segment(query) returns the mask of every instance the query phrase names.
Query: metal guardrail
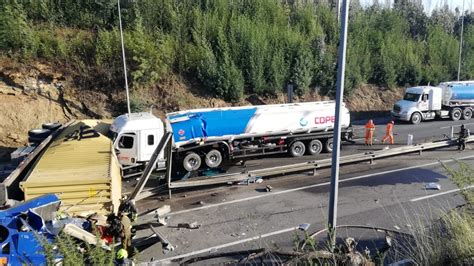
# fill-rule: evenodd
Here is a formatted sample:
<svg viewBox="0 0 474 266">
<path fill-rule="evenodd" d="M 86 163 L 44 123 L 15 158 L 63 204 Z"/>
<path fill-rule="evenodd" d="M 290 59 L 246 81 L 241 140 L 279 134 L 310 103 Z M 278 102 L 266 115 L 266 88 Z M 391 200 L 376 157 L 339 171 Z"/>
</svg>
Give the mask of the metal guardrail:
<svg viewBox="0 0 474 266">
<path fill-rule="evenodd" d="M 200 186 L 222 184 L 232 182 L 237 182 L 245 180 L 252 177 L 265 177 L 277 175 L 288 174 L 306 171 L 316 171 L 317 169 L 330 167 L 332 162 L 330 158 L 327 159 L 310 161 L 306 162 L 268 168 L 253 170 L 246 172 L 219 175 L 210 177 L 196 177 L 192 180 L 168 182 L 169 189 L 178 188 L 184 188 Z M 417 152 L 421 154 L 423 151 L 447 147 L 457 145 L 457 140 L 453 139 L 445 140 L 418 144 L 376 151 L 366 152 L 361 154 L 347 155 L 340 158 L 340 165 L 370 161 L 368 162 L 373 162 L 374 160 Z M 474 142 L 474 135 L 467 138 L 466 142 Z"/>
</svg>

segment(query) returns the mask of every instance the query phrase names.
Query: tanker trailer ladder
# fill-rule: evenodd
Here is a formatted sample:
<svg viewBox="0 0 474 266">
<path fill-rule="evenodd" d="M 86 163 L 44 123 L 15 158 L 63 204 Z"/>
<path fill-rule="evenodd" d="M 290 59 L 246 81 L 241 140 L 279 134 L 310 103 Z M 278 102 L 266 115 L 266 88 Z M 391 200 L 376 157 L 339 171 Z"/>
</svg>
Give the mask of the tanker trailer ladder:
<svg viewBox="0 0 474 266">
<path fill-rule="evenodd" d="M 220 184 L 242 181 L 255 176 L 264 177 L 307 171 L 315 171 L 318 169 L 331 167 L 331 158 L 321 160 L 267 168 L 232 174 L 225 174 L 209 177 L 198 177 L 192 180 L 169 182 L 169 190 L 176 188 L 183 188 L 201 186 Z M 383 150 L 351 155 L 342 156 L 340 160 L 340 164 L 350 164 L 362 162 L 371 162 L 377 159 L 380 159 L 417 152 L 421 155 L 422 151 L 426 150 L 430 150 L 457 145 L 457 140 L 443 140 L 394 148 L 387 150 Z M 466 143 L 470 142 L 474 142 L 474 135 L 467 138 Z"/>
</svg>

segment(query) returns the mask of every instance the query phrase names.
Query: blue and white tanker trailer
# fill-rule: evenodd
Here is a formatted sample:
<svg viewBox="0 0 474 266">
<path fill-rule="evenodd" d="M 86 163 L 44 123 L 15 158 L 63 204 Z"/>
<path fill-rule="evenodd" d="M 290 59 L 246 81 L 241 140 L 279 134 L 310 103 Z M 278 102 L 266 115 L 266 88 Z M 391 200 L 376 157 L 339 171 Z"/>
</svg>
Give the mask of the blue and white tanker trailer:
<svg viewBox="0 0 474 266">
<path fill-rule="evenodd" d="M 409 121 L 414 124 L 418 124 L 424 120 L 429 120 L 437 118 L 449 118 L 455 121 L 461 119 L 468 120 L 472 118 L 474 107 L 474 81 L 454 81 L 452 82 L 444 82 L 435 87 L 431 86 L 419 86 L 406 89 L 404 98 L 396 103 L 391 112 L 392 116 L 396 119 L 404 121 Z"/>
<path fill-rule="evenodd" d="M 135 113 L 121 115 L 114 120 L 110 128 L 114 142 L 114 146 L 120 163 L 125 166 L 141 165 L 149 160 L 160 140 L 164 135 L 166 131 L 172 132 L 173 163 L 177 163 L 188 171 L 194 171 L 202 167 L 215 168 L 220 166 L 225 162 L 240 160 L 247 157 L 253 157 L 288 152 L 290 156 L 299 157 L 305 154 L 314 155 L 323 151 L 332 152 L 332 138 L 335 119 L 335 101 L 316 102 L 251 106 L 197 109 L 168 113 L 163 121 L 150 113 Z M 341 114 L 343 140 L 348 140 L 352 135 L 352 129 L 350 125 L 350 115 L 348 110 L 344 105 Z"/>
</svg>

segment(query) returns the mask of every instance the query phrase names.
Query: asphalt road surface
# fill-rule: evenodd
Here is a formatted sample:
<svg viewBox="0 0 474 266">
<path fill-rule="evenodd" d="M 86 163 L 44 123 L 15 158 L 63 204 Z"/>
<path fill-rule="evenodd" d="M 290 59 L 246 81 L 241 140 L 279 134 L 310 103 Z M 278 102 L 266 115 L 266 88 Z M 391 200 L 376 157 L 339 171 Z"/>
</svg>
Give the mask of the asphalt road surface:
<svg viewBox="0 0 474 266">
<path fill-rule="evenodd" d="M 314 232 L 325 228 L 327 223 L 330 173 L 330 169 L 322 169 L 316 177 L 306 173 L 264 179 L 264 183 L 248 185 L 218 186 L 190 191 L 175 191 L 171 200 L 159 201 L 155 199 L 147 202 L 147 208 L 158 207 L 164 204 L 170 204 L 173 212 L 167 216 L 168 227 L 159 227 L 160 232 L 175 246 L 175 250 L 164 255 L 157 243 L 142 251 L 138 259 L 144 262 L 162 262 L 232 250 L 242 250 L 256 248 L 275 248 L 292 249 L 296 235 L 303 236 L 296 228 L 301 223 L 311 223 L 308 232 Z M 416 224 L 434 219 L 446 211 L 464 203 L 457 187 L 449 180 L 440 160 L 454 169 L 458 163 L 452 159 L 474 165 L 474 152 L 470 147 L 464 152 L 457 151 L 455 146 L 434 151 L 425 152 L 421 155 L 413 154 L 384 159 L 372 164 L 364 163 L 342 166 L 340 172 L 338 215 L 338 224 L 365 225 L 408 231 Z M 394 132 L 397 145 L 406 144 L 407 134 L 414 134 L 414 142 L 423 142 L 443 138 L 443 134 L 450 135 L 450 125 L 459 125 L 464 121 L 432 121 L 418 125 L 396 124 Z M 248 167 L 262 168 L 323 158 L 328 158 L 328 154 L 322 154 L 315 157 L 291 158 L 280 156 L 249 161 Z M 375 241 L 371 235 L 361 231 L 339 229 L 338 237 L 352 236 L 361 241 L 359 245 Z M 354 145 L 344 145 L 343 154 L 359 153 L 367 149 L 380 149 L 388 145 L 363 146 L 363 139 Z M 377 126 L 376 140 L 383 136 L 387 119 L 376 119 Z M 191 223 L 196 222 L 202 226 L 198 229 L 179 229 L 174 226 L 180 223 Z M 426 190 L 425 185 L 432 182 L 439 183 L 441 190 Z M 152 234 L 150 230 L 142 230 L 137 233 L 138 238 Z M 356 130 L 362 133 L 364 121 L 355 124 Z M 273 187 L 272 192 L 264 192 L 266 184 Z M 240 167 L 235 166 L 234 171 L 240 171 Z M 474 125 L 465 123 L 472 130 Z"/>
</svg>

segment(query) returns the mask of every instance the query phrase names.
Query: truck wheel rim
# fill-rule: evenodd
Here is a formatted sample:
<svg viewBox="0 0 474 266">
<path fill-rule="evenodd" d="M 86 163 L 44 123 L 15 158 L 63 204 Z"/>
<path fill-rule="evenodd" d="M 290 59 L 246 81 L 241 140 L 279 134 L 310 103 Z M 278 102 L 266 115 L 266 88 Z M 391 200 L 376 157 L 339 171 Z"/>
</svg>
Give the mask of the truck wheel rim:
<svg viewBox="0 0 474 266">
<path fill-rule="evenodd" d="M 311 146 L 311 149 L 313 153 L 317 153 L 315 152 L 319 151 L 319 147 L 321 147 L 317 144 L 313 143 Z"/>
<path fill-rule="evenodd" d="M 222 156 L 219 151 L 215 150 L 211 150 L 206 156 L 206 165 L 209 167 L 213 168 L 217 167 L 221 164 L 222 160 Z"/>
<path fill-rule="evenodd" d="M 299 142 L 294 142 L 296 143 L 292 144 L 291 149 L 292 156 L 297 157 L 301 156 L 303 155 L 305 151 L 305 147 L 303 143 Z"/>
<path fill-rule="evenodd" d="M 183 164 L 185 169 L 189 171 L 197 170 L 200 166 L 200 162 L 199 157 L 197 154 L 190 154 L 185 157 L 184 162 Z"/>
<path fill-rule="evenodd" d="M 333 141 L 329 141 L 328 146 L 328 151 L 332 151 L 333 149 Z"/>
<path fill-rule="evenodd" d="M 415 124 L 420 122 L 420 118 L 421 119 L 419 114 L 414 114 L 413 117 L 413 119 L 412 119 Z"/>
<path fill-rule="evenodd" d="M 297 153 L 298 155 L 301 154 L 303 149 L 302 148 L 300 145 L 295 145 L 294 149 L 293 149 L 296 155 Z"/>
</svg>

